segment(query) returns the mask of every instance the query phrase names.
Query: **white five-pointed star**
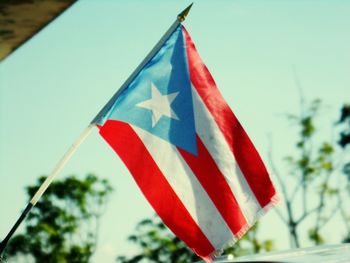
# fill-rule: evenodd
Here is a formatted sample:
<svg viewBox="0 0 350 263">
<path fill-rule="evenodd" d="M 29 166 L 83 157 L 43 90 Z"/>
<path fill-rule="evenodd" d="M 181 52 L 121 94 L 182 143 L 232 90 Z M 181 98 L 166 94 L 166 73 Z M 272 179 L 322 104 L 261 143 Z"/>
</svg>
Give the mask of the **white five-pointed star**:
<svg viewBox="0 0 350 263">
<path fill-rule="evenodd" d="M 144 108 L 152 111 L 152 128 L 155 127 L 155 126 L 162 116 L 166 116 L 173 119 L 179 120 L 179 119 L 171 107 L 171 104 L 177 96 L 179 92 L 171 93 L 172 94 L 163 95 L 159 92 L 158 88 L 151 81 L 151 99 L 136 104 L 136 106 Z"/>
</svg>

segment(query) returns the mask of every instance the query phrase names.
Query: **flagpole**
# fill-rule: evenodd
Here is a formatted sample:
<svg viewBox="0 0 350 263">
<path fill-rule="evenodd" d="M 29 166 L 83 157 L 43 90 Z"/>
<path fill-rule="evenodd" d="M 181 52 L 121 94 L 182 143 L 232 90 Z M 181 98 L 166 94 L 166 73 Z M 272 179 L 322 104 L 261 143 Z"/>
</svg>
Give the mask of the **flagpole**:
<svg viewBox="0 0 350 263">
<path fill-rule="evenodd" d="M 38 201 L 43 194 L 54 179 L 60 172 L 78 148 L 88 136 L 91 132 L 95 125 L 89 124 L 86 128 L 81 134 L 73 143 L 67 151 L 62 158 L 57 164 L 50 174 L 45 180 L 37 191 L 32 198 L 16 222 L 2 242 L 0 244 L 0 258 L 8 242 L 11 237 L 15 232 L 21 223 L 32 208 Z"/>
<path fill-rule="evenodd" d="M 112 97 L 91 122 L 81 134 L 74 142 L 61 159 L 57 164 L 49 176 L 45 180 L 27 205 L 18 219 L 9 232 L 0 244 L 0 263 L 2 259 L 1 257 L 10 239 L 30 211 L 35 205 L 46 190 L 57 175 L 59 174 L 78 148 L 89 135 L 94 127 L 98 124 L 101 119 L 106 113 L 112 107 L 114 102 L 123 90 L 128 87 L 134 78 L 138 75 L 141 70 L 153 57 L 159 50 L 160 48 L 173 32 L 174 32 L 181 22 L 183 22 L 188 14 L 193 4 L 192 3 L 178 15 L 176 20 L 158 42 L 155 46 L 141 63 L 119 89 Z"/>
</svg>

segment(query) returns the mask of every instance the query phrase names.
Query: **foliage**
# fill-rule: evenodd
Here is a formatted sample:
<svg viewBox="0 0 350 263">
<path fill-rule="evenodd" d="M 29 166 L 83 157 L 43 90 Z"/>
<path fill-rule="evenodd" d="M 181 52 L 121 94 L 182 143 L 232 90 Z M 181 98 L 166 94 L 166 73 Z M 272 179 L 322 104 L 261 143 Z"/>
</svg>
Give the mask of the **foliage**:
<svg viewBox="0 0 350 263">
<path fill-rule="evenodd" d="M 349 198 L 343 195 L 347 191 L 344 185 L 344 176 L 340 173 L 342 165 L 341 158 L 344 154 L 337 149 L 336 144 L 329 141 L 320 141 L 318 134 L 322 130 L 316 124 L 321 108 L 321 100 L 315 100 L 306 107 L 303 100 L 301 114 L 288 116 L 299 130 L 298 139 L 296 143 L 296 154 L 285 157 L 285 160 L 289 168 L 288 177 L 278 171 L 270 154 L 271 165 L 277 177 L 283 197 L 284 204 L 283 211 L 277 210 L 279 216 L 288 228 L 290 234 L 292 247 L 300 247 L 300 239 L 298 229 L 307 219 L 310 226 L 308 233 L 309 239 L 316 245 L 326 242 L 325 238 L 322 234 L 321 231 L 339 212 Z M 349 226 L 349 219 L 343 215 L 343 223 Z M 341 146 L 347 134 L 344 132 L 341 135 Z M 340 119 L 344 122 L 344 116 Z M 343 114 L 347 111 L 343 109 Z"/>
<path fill-rule="evenodd" d="M 62 180 L 58 180 L 53 182 L 39 201 L 29 214 L 25 222 L 26 226 L 23 234 L 18 234 L 11 239 L 6 250 L 6 255 L 11 259 L 16 259 L 17 257 L 28 258 L 35 262 L 50 262 L 63 263 L 67 262 L 74 263 L 88 262 L 96 247 L 97 239 L 97 234 L 99 219 L 104 211 L 108 197 L 112 190 L 108 181 L 99 179 L 95 176 L 90 174 L 86 176 L 82 181 L 74 176 L 70 176 Z M 46 177 L 40 177 L 36 185 L 27 187 L 27 191 L 29 198 L 33 196 Z"/>
<path fill-rule="evenodd" d="M 141 251 L 140 253 L 129 258 L 125 256 L 119 256 L 116 261 L 123 263 L 135 263 L 143 261 L 148 262 L 168 262 L 179 263 L 194 262 L 200 260 L 181 240 L 174 236 L 160 220 L 158 217 L 151 219 L 146 219 L 138 223 L 135 234 L 129 236 L 128 240 L 138 246 Z M 231 254 L 237 256 L 272 250 L 273 244 L 271 240 L 268 240 L 261 242 L 257 239 L 257 224 L 238 242 L 234 246 L 227 248 L 224 252 L 226 255 Z"/>
<path fill-rule="evenodd" d="M 344 128 L 343 131 L 340 132 L 340 137 L 339 144 L 344 148 L 348 145 L 350 145 L 350 105 L 344 105 L 342 108 L 340 117 L 339 124 L 343 124 Z"/>
<path fill-rule="evenodd" d="M 345 154 L 347 160 L 343 166 L 342 172 L 347 178 L 345 185 L 345 188 L 347 191 L 348 196 L 350 196 L 350 155 L 349 151 L 350 143 L 350 105 L 344 105 L 341 110 L 341 115 L 338 124 L 342 129 L 340 132 L 340 137 L 338 143 L 346 153 Z M 346 227 L 347 233 L 344 238 L 343 242 L 350 242 L 350 213 L 349 209 L 347 210 L 348 204 L 344 203 L 343 202 L 340 208 L 340 212 Z"/>
</svg>

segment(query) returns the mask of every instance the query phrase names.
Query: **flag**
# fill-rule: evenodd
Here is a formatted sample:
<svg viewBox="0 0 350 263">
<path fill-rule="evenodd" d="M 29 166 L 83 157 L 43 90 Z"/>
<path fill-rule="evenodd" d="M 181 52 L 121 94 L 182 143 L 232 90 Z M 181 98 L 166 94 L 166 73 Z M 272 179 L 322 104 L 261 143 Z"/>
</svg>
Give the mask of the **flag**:
<svg viewBox="0 0 350 263">
<path fill-rule="evenodd" d="M 97 122 L 102 136 L 120 157 L 127 167 L 146 198 L 166 225 L 198 255 L 206 260 L 213 259 L 227 244 L 232 244 L 244 235 L 260 216 L 277 202 L 276 193 L 267 171 L 259 155 L 239 122 L 220 93 L 211 75 L 199 56 L 189 34 L 180 23 L 155 54 L 130 83 L 115 99 L 111 107 Z"/>
</svg>

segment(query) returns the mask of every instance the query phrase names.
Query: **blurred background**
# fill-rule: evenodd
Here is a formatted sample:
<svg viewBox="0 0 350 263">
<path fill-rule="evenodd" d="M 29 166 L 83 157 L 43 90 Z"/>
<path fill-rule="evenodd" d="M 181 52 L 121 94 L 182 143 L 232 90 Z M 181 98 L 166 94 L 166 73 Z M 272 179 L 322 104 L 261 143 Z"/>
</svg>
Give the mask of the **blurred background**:
<svg viewBox="0 0 350 263">
<path fill-rule="evenodd" d="M 350 175 L 349 131 L 350 127 L 350 37 L 348 30 L 350 23 L 350 2 L 343 0 L 278 1 L 268 0 L 221 0 L 217 1 L 197 0 L 184 23 L 223 95 L 239 119 L 261 155 L 280 194 L 281 204 L 269 213 L 237 244 L 225 251 L 236 256 L 301 247 L 349 242 L 350 228 L 349 189 Z M 25 206 L 30 196 L 42 180 L 41 176 L 48 174 L 74 140 L 152 48 L 176 17 L 191 2 L 185 1 L 139 1 L 85 0 L 81 1 L 51 0 L 1 0 L 0 5 L 0 119 L 0 203 L 1 209 L 0 238 L 5 236 Z M 88 262 L 194 262 L 197 258 L 162 225 L 138 189 L 131 176 L 120 160 L 95 130 L 79 149 L 57 180 L 21 227 L 5 255 L 9 262 Z"/>
</svg>

